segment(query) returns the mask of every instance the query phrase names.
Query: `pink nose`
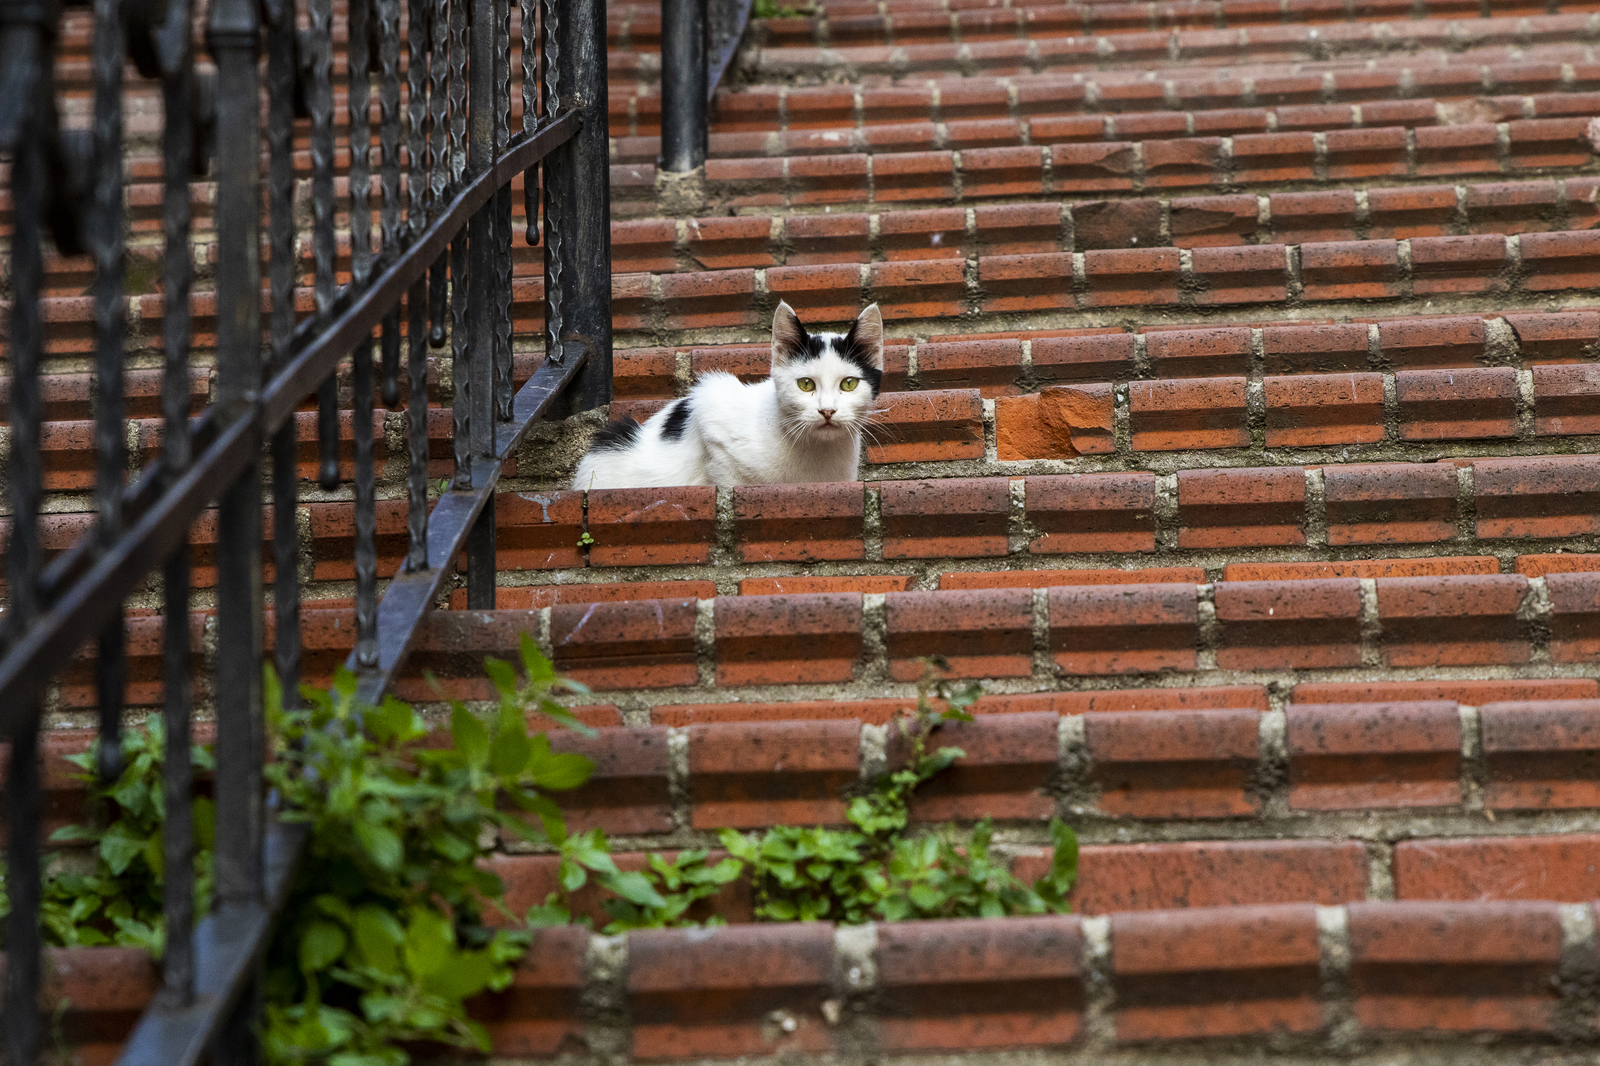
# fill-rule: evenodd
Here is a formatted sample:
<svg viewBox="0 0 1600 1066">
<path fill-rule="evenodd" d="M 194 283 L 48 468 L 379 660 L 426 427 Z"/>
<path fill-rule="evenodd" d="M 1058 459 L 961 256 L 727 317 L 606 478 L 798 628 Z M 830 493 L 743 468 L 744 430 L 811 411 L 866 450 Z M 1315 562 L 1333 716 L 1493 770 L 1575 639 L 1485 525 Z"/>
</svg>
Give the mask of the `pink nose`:
<svg viewBox="0 0 1600 1066">
<path fill-rule="evenodd" d="M 836 412 L 836 409 L 819 409 L 819 413 L 821 414 L 825 421 L 831 423 L 833 417 Z"/>
</svg>

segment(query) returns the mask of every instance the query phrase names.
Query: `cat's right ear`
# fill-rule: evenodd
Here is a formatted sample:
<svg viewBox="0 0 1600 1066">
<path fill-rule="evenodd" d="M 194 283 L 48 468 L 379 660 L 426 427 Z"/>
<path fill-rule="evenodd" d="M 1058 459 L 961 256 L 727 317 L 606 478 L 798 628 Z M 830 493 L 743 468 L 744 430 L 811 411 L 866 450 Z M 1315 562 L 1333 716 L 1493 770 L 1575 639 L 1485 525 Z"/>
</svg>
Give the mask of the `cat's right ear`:
<svg viewBox="0 0 1600 1066">
<path fill-rule="evenodd" d="M 792 308 L 784 300 L 780 302 L 774 314 L 773 326 L 772 361 L 775 366 L 802 355 L 806 352 L 808 335 Z"/>
</svg>

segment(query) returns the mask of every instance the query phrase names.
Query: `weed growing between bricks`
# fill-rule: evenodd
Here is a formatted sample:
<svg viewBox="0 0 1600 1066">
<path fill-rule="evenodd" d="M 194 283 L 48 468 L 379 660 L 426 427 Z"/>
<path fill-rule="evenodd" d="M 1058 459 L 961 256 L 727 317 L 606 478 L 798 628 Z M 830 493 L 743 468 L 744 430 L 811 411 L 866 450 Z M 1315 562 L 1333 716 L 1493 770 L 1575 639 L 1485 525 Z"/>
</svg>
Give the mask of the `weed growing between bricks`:
<svg viewBox="0 0 1600 1066">
<path fill-rule="evenodd" d="M 474 997 L 506 990 L 540 930 L 591 922 L 573 908 L 573 894 L 592 884 L 605 891 L 606 933 L 725 924 L 712 899 L 737 879 L 750 882 L 757 922 L 832 921 L 844 926 L 915 919 L 1067 914 L 1077 871 L 1077 837 L 1062 821 L 1050 819 L 1053 858 L 1031 886 L 1015 878 L 1006 858 L 990 855 L 991 823 L 908 834 L 915 791 L 965 756 L 961 749 L 934 743 L 945 721 L 971 722 L 981 686 L 940 681 L 949 665 L 937 656 L 922 660 L 916 714 L 898 719 L 896 765 L 848 802 L 849 830 L 776 825 L 758 834 L 721 831 L 726 856 L 715 860 L 706 848 L 650 857 L 644 871 L 619 870 L 603 830 L 572 831 L 552 795 L 580 788 L 596 767 L 583 755 L 553 750 L 548 732 L 528 732 L 529 721 L 594 734 L 553 698 L 557 693 L 588 694 L 583 685 L 561 677 L 526 635 L 520 645 L 522 671 L 491 657 L 484 666 L 500 697 L 493 713 L 480 717 L 453 700 L 448 735 L 434 729 L 410 705 L 390 696 L 378 708 L 357 704 L 355 676 L 341 671 L 329 691 L 303 685 L 304 707 L 286 706 L 276 676 L 267 668 L 264 697 L 275 758 L 267 769 L 281 819 L 310 825 L 310 845 L 267 955 L 262 1045 L 271 1066 L 326 1062 L 340 1066 L 405 1066 L 416 1047 L 430 1045 L 488 1053 L 490 1033 L 474 1016 Z M 124 735 L 125 773 L 110 785 L 98 784 L 94 749 L 68 756 L 89 795 L 93 826 L 69 825 L 51 835 L 56 844 L 93 843 L 93 857 L 58 857 L 45 878 L 45 939 L 52 947 L 122 946 L 162 956 L 166 940 L 162 911 L 163 727 L 156 718 Z M 486 863 L 502 835 L 550 848 L 559 854 L 558 888 L 521 918 L 508 909 L 505 883 Z M 209 797 L 195 797 L 198 914 L 208 911 L 213 822 Z M 202 775 L 213 769 L 208 750 L 195 744 L 191 758 Z M 10 911 L 0 866 L 0 918 Z"/>
</svg>

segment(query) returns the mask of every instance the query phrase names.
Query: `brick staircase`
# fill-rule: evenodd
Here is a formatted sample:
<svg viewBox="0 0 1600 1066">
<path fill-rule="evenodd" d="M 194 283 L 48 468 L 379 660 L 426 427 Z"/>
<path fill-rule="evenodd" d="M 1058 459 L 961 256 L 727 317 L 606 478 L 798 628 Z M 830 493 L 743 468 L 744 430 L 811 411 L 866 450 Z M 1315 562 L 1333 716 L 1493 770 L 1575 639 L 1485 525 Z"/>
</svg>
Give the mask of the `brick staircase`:
<svg viewBox="0 0 1600 1066">
<path fill-rule="evenodd" d="M 844 0 L 808 16 L 754 22 L 732 84 L 721 90 L 704 174 L 658 175 L 657 10 L 617 2 L 611 27 L 617 417 L 645 417 L 707 369 L 764 377 L 771 309 L 785 298 L 811 326 L 835 323 L 879 300 L 891 334 L 881 425 L 858 484 L 574 492 L 561 488 L 597 419 L 538 431 L 501 480 L 497 609 L 469 611 L 461 588 L 429 620 L 396 693 L 417 701 L 489 697 L 481 656 L 511 654 L 525 632 L 596 694 L 579 712 L 600 734 L 555 742 L 596 757 L 597 780 L 567 800 L 576 824 L 603 826 L 636 868 L 648 850 L 714 843 L 714 829 L 840 820 L 842 788 L 887 766 L 925 654 L 986 686 L 977 721 L 950 731 L 968 757 L 926 791 L 921 819 L 993 818 L 1020 874 L 1047 862 L 1045 820 L 1064 815 L 1084 840 L 1075 918 L 907 924 L 868 931 L 749 925 L 750 901 L 731 890 L 717 901 L 727 933 L 545 934 L 513 991 L 483 1007 L 505 1058 L 621 1050 L 642 1061 L 830 1052 L 842 1056 L 1066 1046 L 1183 1061 L 1213 1053 L 1459 1062 L 1588 1061 L 1600 1040 L 1595 900 L 1600 885 L 1600 506 L 1599 231 L 1600 4 L 1450 0 L 1198 0 L 1172 3 L 968 4 L 955 0 Z M 62 549 L 91 524 L 87 261 L 50 263 L 46 545 Z M 306 676 L 324 683 L 352 645 L 351 497 L 315 487 L 315 413 L 302 411 Z M 155 455 L 161 294 L 130 296 L 129 446 L 143 460 Z M 159 255 L 159 180 L 152 93 L 129 98 L 132 255 Z M 400 410 L 377 414 L 380 574 L 393 574 L 406 548 Z M 154 593 L 130 601 L 130 703 L 160 700 L 161 621 Z M 519 384 L 538 362 L 539 249 L 519 248 L 515 292 Z M 96 695 L 86 661 L 52 695 L 57 747 L 81 747 Z M 499 867 L 523 907 L 554 886 L 554 859 L 508 846 Z M 87 100 L 86 17 L 71 11 L 59 75 L 69 99 Z M 196 655 L 207 656 L 208 525 L 196 527 Z M 99 956 L 134 1004 L 143 960 Z M 448 416 L 431 426 L 436 481 L 450 471 Z M 54 767 L 54 818 L 75 817 L 70 782 Z M 209 188 L 196 184 L 197 248 L 206 255 Z M 87 1064 L 110 1060 L 116 1036 L 81 1041 Z M 200 295 L 196 343 L 210 344 L 209 296 Z"/>
</svg>

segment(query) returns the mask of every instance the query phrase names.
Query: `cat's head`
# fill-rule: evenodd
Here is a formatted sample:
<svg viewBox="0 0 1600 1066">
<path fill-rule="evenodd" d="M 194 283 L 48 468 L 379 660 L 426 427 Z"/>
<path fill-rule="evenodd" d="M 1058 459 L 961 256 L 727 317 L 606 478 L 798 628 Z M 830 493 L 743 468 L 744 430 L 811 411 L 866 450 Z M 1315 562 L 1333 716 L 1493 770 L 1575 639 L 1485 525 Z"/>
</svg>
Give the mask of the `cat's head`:
<svg viewBox="0 0 1600 1066">
<path fill-rule="evenodd" d="M 863 310 L 845 333 L 808 333 L 787 302 L 780 302 L 774 317 L 771 375 L 786 425 L 793 427 L 793 432 L 828 436 L 863 433 L 880 389 L 883 373 L 883 319 L 876 303 Z"/>
</svg>

